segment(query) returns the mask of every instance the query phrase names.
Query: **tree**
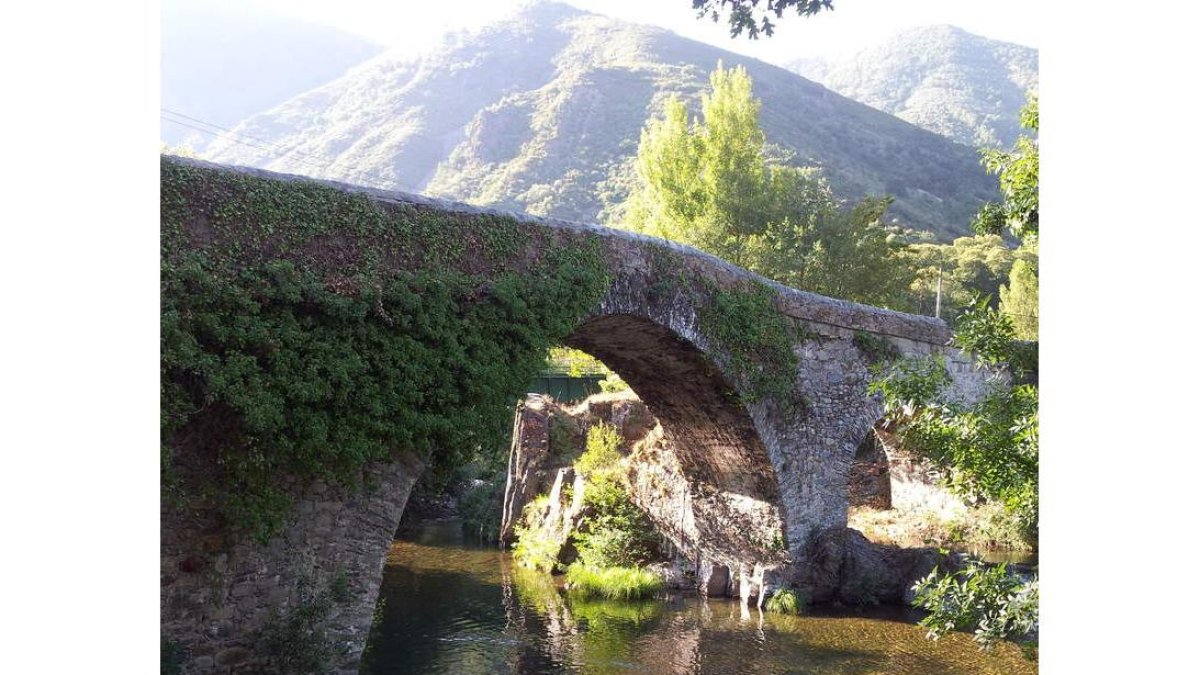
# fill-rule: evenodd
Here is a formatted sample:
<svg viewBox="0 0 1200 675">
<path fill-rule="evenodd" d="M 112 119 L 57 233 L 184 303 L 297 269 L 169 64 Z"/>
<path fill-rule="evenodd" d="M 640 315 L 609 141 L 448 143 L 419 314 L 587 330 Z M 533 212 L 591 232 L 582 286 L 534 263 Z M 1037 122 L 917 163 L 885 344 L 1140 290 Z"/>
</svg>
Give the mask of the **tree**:
<svg viewBox="0 0 1200 675">
<path fill-rule="evenodd" d="M 884 224 L 884 216 L 892 200 L 888 197 L 867 197 L 850 209 L 836 211 L 830 216 L 817 221 L 811 248 L 806 254 L 809 261 L 807 278 L 803 280 L 802 287 L 822 294 L 869 304 L 899 309 L 908 308 L 907 289 L 913 277 L 912 270 L 902 261 L 902 253 L 908 241 L 907 232 Z M 786 282 L 776 267 L 762 272 Z M 794 255 L 805 255 L 801 248 Z"/>
<path fill-rule="evenodd" d="M 1038 279 L 1033 265 L 1024 260 L 1018 260 L 1013 266 L 1010 273 L 1008 286 L 1001 286 L 999 290 L 1001 311 L 1011 318 L 1017 339 L 1036 341 L 1038 337 Z"/>
<path fill-rule="evenodd" d="M 1033 247 L 1010 248 L 998 234 L 956 238 L 952 244 L 939 244 L 925 241 L 912 244 L 903 252 L 903 258 L 912 271 L 909 293 L 911 311 L 928 314 L 933 314 L 939 276 L 941 279 L 941 316 L 951 322 L 979 296 L 998 298 L 1000 289 L 1017 260 L 1024 260 L 1036 266 L 1037 254 Z"/>
<path fill-rule="evenodd" d="M 663 119 L 650 121 L 642 132 L 636 163 L 637 183 L 626 205 L 626 223 L 640 232 L 690 244 L 741 265 L 748 237 L 762 232 L 772 215 L 773 205 L 769 203 L 774 177 L 763 156 L 765 138 L 758 124 L 759 101 L 752 97 L 750 77 L 742 67 L 727 72 L 720 64 L 710 77 L 712 92 L 702 97 L 702 118 L 690 126 L 685 105 L 677 98 L 668 99 Z"/>
<path fill-rule="evenodd" d="M 1039 231 L 1038 142 L 1035 136 L 1039 129 L 1039 110 L 1037 94 L 1030 94 L 1029 100 L 1021 115 L 1022 126 L 1032 131 L 1034 135 L 1022 135 L 1010 151 L 987 149 L 982 151 L 984 165 L 990 173 L 998 175 L 1003 199 L 1001 203 L 989 202 L 982 207 L 973 225 L 975 230 L 982 234 L 1000 234 L 1005 228 L 1023 242 L 1036 243 Z"/>
<path fill-rule="evenodd" d="M 772 14 L 777 18 L 782 18 L 785 11 L 793 8 L 799 16 L 810 16 L 826 10 L 833 10 L 833 0 L 692 0 L 693 9 L 697 11 L 698 18 L 710 18 L 715 22 L 719 21 L 723 10 L 728 7 L 730 32 L 731 37 L 739 37 L 744 31 L 750 39 L 757 39 L 760 33 L 770 37 L 774 34 L 774 24 L 769 20 Z"/>
<path fill-rule="evenodd" d="M 689 244 L 788 285 L 860 302 L 898 307 L 906 303 L 911 271 L 900 258 L 906 239 L 898 229 L 882 223 L 890 198 L 867 198 L 851 209 L 841 209 L 820 169 L 785 166 L 774 155 L 782 154 L 768 145 L 758 122 L 759 101 L 753 98 L 751 80 L 742 67 L 727 72 L 719 65 L 710 77 L 712 92 L 703 96 L 700 117 L 690 122 L 683 102 L 669 99 L 663 118 L 650 120 L 643 132 L 635 164 L 637 180 L 624 207 L 624 226 L 646 234 Z"/>
</svg>

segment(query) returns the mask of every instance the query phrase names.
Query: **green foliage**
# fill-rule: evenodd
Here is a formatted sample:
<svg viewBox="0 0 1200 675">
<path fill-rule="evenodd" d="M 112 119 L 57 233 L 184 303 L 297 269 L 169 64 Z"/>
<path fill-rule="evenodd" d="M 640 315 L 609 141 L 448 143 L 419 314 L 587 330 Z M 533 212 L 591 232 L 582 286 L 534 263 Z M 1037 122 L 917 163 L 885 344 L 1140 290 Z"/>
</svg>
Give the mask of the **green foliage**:
<svg viewBox="0 0 1200 675">
<path fill-rule="evenodd" d="M 1038 280 L 1034 266 L 1023 260 L 1019 260 L 1013 265 L 1009 276 L 1010 282 L 1007 287 L 1001 286 L 999 290 L 1001 311 L 1011 320 L 1016 338 L 1035 342 L 1038 338 Z"/>
<path fill-rule="evenodd" d="M 912 233 L 893 225 L 884 225 L 884 216 L 892 201 L 890 197 L 876 198 L 866 197 L 847 211 L 831 204 L 812 213 L 811 222 L 792 233 L 787 231 L 803 221 L 794 216 L 787 217 L 756 242 L 772 248 L 772 257 L 751 261 L 752 269 L 786 284 L 825 295 L 873 305 L 901 309 L 908 308 L 908 289 L 914 273 L 905 263 L 904 252 Z"/>
<path fill-rule="evenodd" d="M 1014 236 L 1025 242 L 1036 242 L 1039 232 L 1039 149 L 1036 135 L 1039 129 L 1039 108 L 1037 95 L 1031 92 L 1026 106 L 1021 115 L 1022 126 L 1032 131 L 1034 135 L 1022 135 L 1010 151 L 987 149 L 982 151 L 984 165 L 991 174 L 998 175 L 1003 199 L 1001 203 L 988 202 L 980 211 L 973 225 L 978 233 L 997 234 L 1006 229 Z"/>
<path fill-rule="evenodd" d="M 643 511 L 634 504 L 625 482 L 624 472 L 619 451 L 620 437 L 615 426 L 602 422 L 591 427 L 588 432 L 587 449 L 575 464 L 575 470 L 585 477 L 584 516 L 572 537 L 579 554 L 580 562 L 590 567 L 600 568 L 643 565 L 656 557 L 658 541 L 656 530 Z"/>
<path fill-rule="evenodd" d="M 1015 332 L 1010 317 L 995 309 L 989 307 L 990 298 L 977 298 L 971 307 L 963 311 L 956 323 L 953 344 L 963 350 L 971 353 L 982 363 L 993 365 L 1010 362 L 1011 346 L 1015 338 Z"/>
<path fill-rule="evenodd" d="M 963 311 L 956 323 L 956 330 L 952 341 L 955 346 L 972 353 L 979 362 L 991 365 L 1005 365 L 1019 383 L 1027 383 L 1031 374 L 1036 375 L 1038 368 L 1038 347 L 1036 342 L 1024 342 L 1017 340 L 1013 317 L 1000 310 L 989 308 L 987 299 L 979 297 L 972 306 Z"/>
<path fill-rule="evenodd" d="M 526 504 L 523 510 L 521 521 L 514 525 L 514 534 L 516 541 L 513 547 L 513 558 L 520 566 L 547 572 L 554 571 L 558 565 L 558 557 L 562 544 L 542 523 L 549 506 L 549 497 L 542 494 Z"/>
<path fill-rule="evenodd" d="M 962 496 L 972 500 L 980 498 L 1003 505 L 1014 526 L 1022 531 L 1026 542 L 1036 546 L 1038 522 L 1038 390 L 1035 386 L 1021 385 L 1015 387 L 995 386 L 975 404 L 968 406 L 944 399 L 943 390 L 948 380 L 941 363 L 929 360 L 904 360 L 885 372 L 881 371 L 869 387 L 872 393 L 883 393 L 888 422 L 896 429 L 904 446 L 924 456 L 947 473 L 949 487 Z"/>
<path fill-rule="evenodd" d="M 585 452 L 574 463 L 575 470 L 590 480 L 611 478 L 614 471 L 618 470 L 621 457 L 618 451 L 621 439 L 615 426 L 604 422 L 600 422 L 588 428 Z"/>
<path fill-rule="evenodd" d="M 886 415 L 902 419 L 912 416 L 918 407 L 940 399 L 945 387 L 952 382 L 943 357 L 937 355 L 932 357 L 905 359 L 890 365 L 878 363 L 871 367 L 873 378 L 868 387 L 868 392 L 883 395 Z"/>
<path fill-rule="evenodd" d="M 793 350 L 793 324 L 774 304 L 775 291 L 764 285 L 756 284 L 749 290 L 713 288 L 709 303 L 701 308 L 699 318 L 703 330 L 718 346 L 729 354 L 733 371 L 745 380 L 747 396 L 753 400 L 772 396 L 784 401 L 793 388 L 793 378 L 797 365 L 797 358 Z"/>
<path fill-rule="evenodd" d="M 609 280 L 598 245 L 546 240 L 541 258 L 517 268 L 507 256 L 526 247 L 530 236 L 509 220 L 487 216 L 461 216 L 382 204 L 319 185 L 278 181 L 164 162 L 162 168 L 163 247 L 161 337 L 162 436 L 165 448 L 197 443 L 213 460 L 213 472 L 195 492 L 209 494 L 228 522 L 265 540 L 276 532 L 289 508 L 289 480 L 329 479 L 348 486 L 361 484 L 361 468 L 369 462 L 390 460 L 397 451 L 411 451 L 426 461 L 434 478 L 480 454 L 500 453 L 507 445 L 511 404 L 543 366 L 544 356 L 604 294 Z"/>
<path fill-rule="evenodd" d="M 461 498 L 459 502 L 463 531 L 478 541 L 487 542 L 497 541 L 499 535 L 501 504 L 503 493 L 500 478 L 494 478 L 468 490 Z"/>
<path fill-rule="evenodd" d="M 663 119 L 650 119 L 643 132 L 637 158 L 637 178 L 626 205 L 626 225 L 640 232 L 689 244 L 789 285 L 860 302 L 900 307 L 912 274 L 899 262 L 905 241 L 904 232 L 882 223 L 891 198 L 865 199 L 850 210 L 840 209 L 820 169 L 782 166 L 773 161 L 758 121 L 759 101 L 752 96 L 750 78 L 742 67 L 728 72 L 719 66 L 711 75 L 712 94 L 703 97 L 702 117 L 690 125 L 684 104 L 675 98 L 668 102 Z"/>
<path fill-rule="evenodd" d="M 1038 580 L 1036 576 L 1027 581 L 1009 573 L 1006 565 L 988 566 L 972 561 L 963 569 L 947 574 L 941 574 L 936 568 L 914 586 L 915 596 L 913 604 L 931 612 L 919 622 L 928 632 L 928 637 L 935 639 L 953 630 L 973 630 L 975 640 L 986 649 L 1006 637 L 1020 637 L 1036 629 L 1038 625 Z"/>
<path fill-rule="evenodd" d="M 609 372 L 604 379 L 599 384 L 601 391 L 605 393 L 617 393 L 629 390 L 629 385 L 618 375 L 614 372 Z"/>
<path fill-rule="evenodd" d="M 629 197 L 626 224 L 643 233 L 686 243 L 744 266 L 744 251 L 750 237 L 762 232 L 770 215 L 772 173 L 763 156 L 765 138 L 758 124 L 759 101 L 752 97 L 750 78 L 742 66 L 727 72 L 720 64 L 710 75 L 711 92 L 702 96 L 702 119 L 691 128 L 683 101 L 673 98 L 666 103 L 664 119 L 649 121 L 643 130 L 636 163 L 638 180 Z"/>
<path fill-rule="evenodd" d="M 615 566 L 605 567 L 598 567 L 582 562 L 576 562 L 567 567 L 566 575 L 571 591 L 585 597 L 599 597 L 617 600 L 633 600 L 652 596 L 663 589 L 663 581 L 656 573 L 640 568 Z"/>
<path fill-rule="evenodd" d="M 970 237 L 959 237 L 950 244 L 916 242 L 906 246 L 899 262 L 910 270 L 911 275 L 907 292 L 909 310 L 930 315 L 934 313 L 939 277 L 941 278 L 941 316 L 953 325 L 956 318 L 964 309 L 971 307 L 977 297 L 999 297 L 999 291 L 1017 260 L 1037 266 L 1037 251 L 1030 247 L 1010 248 L 999 235 L 981 235 Z"/>
<path fill-rule="evenodd" d="M 610 370 L 598 359 L 582 351 L 565 347 L 557 346 L 550 349 L 547 359 L 547 372 L 561 373 L 576 377 L 593 374 L 611 374 Z"/>
<path fill-rule="evenodd" d="M 799 592 L 791 589 L 780 589 L 771 595 L 765 603 L 765 607 L 768 611 L 787 614 L 798 614 L 802 612 L 804 604 L 803 599 Z"/>
<path fill-rule="evenodd" d="M 854 333 L 852 342 L 869 360 L 873 364 L 895 361 L 901 357 L 900 352 L 892 342 L 885 337 L 859 330 Z"/>
<path fill-rule="evenodd" d="M 692 0 L 693 9 L 698 12 L 698 18 L 711 18 L 713 22 L 718 22 L 723 11 L 728 10 L 728 22 L 730 30 L 730 36 L 735 38 L 744 33 L 751 39 L 757 39 L 760 33 L 770 37 L 774 34 L 774 23 L 769 19 L 772 14 L 777 18 L 781 18 L 786 10 L 793 8 L 798 16 L 811 16 L 825 10 L 833 10 L 832 0 L 767 0 L 760 5 L 760 0 Z"/>
</svg>

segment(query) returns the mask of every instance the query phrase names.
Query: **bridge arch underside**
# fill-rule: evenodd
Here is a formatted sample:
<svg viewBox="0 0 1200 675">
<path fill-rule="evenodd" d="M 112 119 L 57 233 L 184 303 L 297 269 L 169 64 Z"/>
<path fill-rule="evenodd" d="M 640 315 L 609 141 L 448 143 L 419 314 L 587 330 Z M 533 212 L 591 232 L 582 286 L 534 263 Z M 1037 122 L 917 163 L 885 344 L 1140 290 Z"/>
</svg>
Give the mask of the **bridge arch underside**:
<svg viewBox="0 0 1200 675">
<path fill-rule="evenodd" d="M 674 519 L 666 532 L 684 552 L 733 569 L 738 565 L 781 564 L 787 551 L 785 521 L 776 474 L 753 420 L 726 376 L 699 348 L 667 327 L 644 317 L 626 314 L 594 316 L 577 327 L 564 343 L 597 357 L 623 378 L 661 423 L 665 445 L 671 449 L 689 486 L 680 514 L 658 512 L 656 520 Z"/>
</svg>

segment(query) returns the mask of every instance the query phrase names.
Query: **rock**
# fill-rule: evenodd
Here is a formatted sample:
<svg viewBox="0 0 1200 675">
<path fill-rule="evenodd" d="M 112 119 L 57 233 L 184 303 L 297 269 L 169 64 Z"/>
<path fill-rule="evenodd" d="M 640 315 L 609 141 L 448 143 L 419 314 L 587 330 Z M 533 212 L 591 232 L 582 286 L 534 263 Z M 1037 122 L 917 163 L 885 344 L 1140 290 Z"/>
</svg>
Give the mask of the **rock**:
<svg viewBox="0 0 1200 675">
<path fill-rule="evenodd" d="M 220 666 L 230 666 L 239 664 L 245 662 L 253 656 L 253 653 L 247 648 L 239 646 L 235 646 L 226 649 L 216 654 L 215 663 Z"/>
<path fill-rule="evenodd" d="M 701 565 L 701 581 L 700 590 L 704 595 L 716 597 L 729 595 L 731 581 L 729 567 L 705 561 Z"/>
<path fill-rule="evenodd" d="M 807 602 L 817 604 L 832 603 L 850 605 L 889 603 L 902 603 L 911 599 L 911 586 L 946 558 L 933 549 L 907 549 L 879 546 L 871 543 L 859 531 L 844 527 L 828 528 L 814 536 L 807 547 L 806 563 L 798 572 L 797 583 Z"/>
</svg>

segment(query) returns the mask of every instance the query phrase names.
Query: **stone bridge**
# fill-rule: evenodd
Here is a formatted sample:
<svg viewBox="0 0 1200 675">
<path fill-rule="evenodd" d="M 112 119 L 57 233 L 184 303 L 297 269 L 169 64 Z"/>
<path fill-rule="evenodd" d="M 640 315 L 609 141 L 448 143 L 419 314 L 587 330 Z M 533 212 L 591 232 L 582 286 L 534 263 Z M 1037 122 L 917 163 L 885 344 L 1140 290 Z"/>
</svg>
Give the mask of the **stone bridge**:
<svg viewBox="0 0 1200 675">
<path fill-rule="evenodd" d="M 459 218 L 500 218 L 518 228 L 529 242 L 510 254 L 516 259 L 539 255 L 537 242 L 552 237 L 573 245 L 598 247 L 610 273 L 602 298 L 560 341 L 596 356 L 619 374 L 657 417 L 687 479 L 694 524 L 692 535 L 713 559 L 755 575 L 786 579 L 788 572 L 804 564 L 807 542 L 822 530 L 847 524 L 848 475 L 855 452 L 882 414 L 880 401 L 867 394 L 868 367 L 883 356 L 942 354 L 961 397 L 974 399 L 988 379 L 966 355 L 946 346 L 951 333 L 942 321 L 836 300 L 776 284 L 708 254 L 678 244 L 613 229 L 480 208 L 418 196 L 175 158 L 164 159 L 163 209 L 183 214 L 182 233 L 165 255 L 208 249 L 239 224 L 237 210 L 222 202 L 228 192 L 206 185 L 252 181 L 286 190 L 294 186 L 322 196 L 305 211 L 314 220 L 338 209 L 339 199 L 365 200 L 399 222 L 413 212 L 436 212 Z M 355 672 L 365 642 L 386 553 L 421 463 L 405 453 L 397 462 L 371 465 L 376 489 L 364 494 L 321 482 L 294 485 L 295 503 L 280 534 L 266 544 L 222 532 L 218 519 L 201 505 L 182 507 L 165 497 L 162 512 L 162 635 L 186 653 L 184 672 L 240 672 L 256 663 L 254 638 L 275 609 L 297 602 L 299 584 L 328 582 L 337 574 L 348 575 L 348 600 L 334 608 L 330 634 L 340 645 L 339 669 Z M 345 259 L 364 244 L 350 234 L 325 237 L 304 251 L 320 250 L 324 261 Z M 433 262 L 406 256 L 386 256 L 381 263 L 410 269 Z M 277 255 L 279 247 L 268 239 L 247 256 Z M 184 473 L 192 463 L 178 447 L 176 462 Z M 321 271 L 335 285 L 336 264 Z"/>
</svg>

